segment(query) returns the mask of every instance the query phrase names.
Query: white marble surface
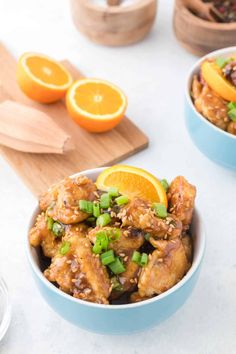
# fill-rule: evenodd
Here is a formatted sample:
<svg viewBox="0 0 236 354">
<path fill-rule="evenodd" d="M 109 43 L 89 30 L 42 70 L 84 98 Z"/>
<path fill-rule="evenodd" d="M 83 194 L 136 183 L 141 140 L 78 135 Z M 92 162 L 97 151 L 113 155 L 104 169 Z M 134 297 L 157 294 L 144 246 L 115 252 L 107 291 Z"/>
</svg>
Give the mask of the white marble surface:
<svg viewBox="0 0 236 354">
<path fill-rule="evenodd" d="M 207 248 L 202 272 L 195 290 L 183 308 L 171 318 L 158 327 L 138 335 L 118 337 L 96 335 L 81 330 L 67 323 L 50 309 L 39 294 L 33 281 L 27 262 L 23 245 L 26 232 L 26 226 L 33 207 L 36 201 L 14 172 L 4 160 L 0 159 L 0 208 L 1 212 L 0 225 L 1 234 L 0 251 L 0 272 L 8 283 L 13 307 L 13 315 L 10 328 L 0 347 L 0 354 L 68 354 L 82 353 L 111 354 L 125 353 L 132 354 L 152 354 L 156 353 L 169 354 L 207 354 L 236 353 L 236 228 L 235 224 L 236 204 L 236 193 L 235 174 L 219 167 L 207 160 L 193 145 L 185 129 L 183 119 L 183 92 L 185 76 L 189 67 L 196 59 L 181 48 L 175 40 L 172 29 L 172 12 L 173 0 L 160 0 L 158 17 L 151 35 L 143 42 L 130 47 L 113 49 L 94 45 L 77 33 L 70 20 L 69 0 L 0 0 L 0 36 L 16 56 L 28 50 L 46 53 L 56 58 L 68 58 L 88 75 L 109 79 L 122 87 L 129 97 L 128 114 L 150 137 L 150 147 L 125 162 L 148 169 L 159 176 L 170 178 L 182 173 L 198 187 L 198 203 L 205 215 L 205 223 L 207 234 Z"/>
</svg>

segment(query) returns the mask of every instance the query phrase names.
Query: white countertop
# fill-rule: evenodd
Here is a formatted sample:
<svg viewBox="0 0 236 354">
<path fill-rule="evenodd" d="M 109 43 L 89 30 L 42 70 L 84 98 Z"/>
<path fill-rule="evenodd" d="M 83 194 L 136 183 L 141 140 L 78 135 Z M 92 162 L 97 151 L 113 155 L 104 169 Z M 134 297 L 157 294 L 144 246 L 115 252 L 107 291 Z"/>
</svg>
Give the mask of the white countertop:
<svg viewBox="0 0 236 354">
<path fill-rule="evenodd" d="M 158 16 L 152 33 L 145 41 L 133 46 L 122 48 L 107 48 L 91 43 L 76 31 L 70 19 L 69 0 L 7 0 L 0 0 L 0 37 L 17 57 L 24 51 L 36 51 L 45 53 L 59 59 L 67 57 L 87 75 L 108 79 L 121 86 L 129 97 L 128 113 L 135 123 L 143 129 L 150 138 L 150 148 L 130 158 L 126 162 L 145 168 L 161 177 L 171 178 L 179 174 L 185 176 L 198 187 L 198 204 L 204 215 L 207 235 L 207 249 L 200 277 L 194 292 L 185 305 L 173 316 L 158 327 L 138 335 L 117 337 L 96 335 L 79 329 L 69 324 L 52 311 L 41 297 L 32 278 L 25 254 L 24 241 L 28 220 L 36 201 L 15 173 L 4 160 L 0 158 L 0 197 L 1 209 L 0 228 L 1 232 L 0 253 L 0 272 L 6 281 L 10 290 L 13 308 L 12 322 L 8 332 L 0 346 L 0 354 L 73 354 L 77 353 L 116 354 L 120 353 L 137 354 L 219 354 L 223 353 L 232 354 L 236 352 L 236 241 L 236 193 L 235 174 L 216 165 L 205 158 L 193 145 L 185 129 L 183 117 L 183 93 L 186 72 L 196 59 L 179 46 L 172 32 L 172 0 L 160 0 Z"/>
</svg>

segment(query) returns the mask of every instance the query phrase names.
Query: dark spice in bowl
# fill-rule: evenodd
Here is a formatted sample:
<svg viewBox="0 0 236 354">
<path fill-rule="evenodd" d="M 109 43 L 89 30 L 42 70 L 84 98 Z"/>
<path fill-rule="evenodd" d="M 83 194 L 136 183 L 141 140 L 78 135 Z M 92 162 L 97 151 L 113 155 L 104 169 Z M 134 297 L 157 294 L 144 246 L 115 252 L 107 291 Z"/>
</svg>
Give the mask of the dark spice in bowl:
<svg viewBox="0 0 236 354">
<path fill-rule="evenodd" d="M 222 22 L 227 23 L 236 22 L 236 0 L 213 0 L 209 1 L 202 1 L 205 3 L 212 3 L 216 9 L 220 14 L 221 15 L 219 21 Z"/>
</svg>

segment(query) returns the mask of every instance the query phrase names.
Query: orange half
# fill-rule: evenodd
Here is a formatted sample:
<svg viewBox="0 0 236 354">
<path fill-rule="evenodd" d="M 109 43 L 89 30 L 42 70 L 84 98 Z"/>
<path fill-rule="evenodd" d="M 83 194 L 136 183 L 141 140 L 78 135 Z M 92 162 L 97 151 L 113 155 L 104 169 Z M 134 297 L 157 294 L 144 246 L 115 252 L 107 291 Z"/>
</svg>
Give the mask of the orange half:
<svg viewBox="0 0 236 354">
<path fill-rule="evenodd" d="M 102 132 L 107 131 L 113 128 L 121 121 L 124 116 L 127 105 L 127 100 L 125 94 L 115 85 L 103 80 L 95 79 L 82 79 L 75 82 L 68 91 L 66 98 L 66 103 L 69 114 L 81 127 L 91 132 Z"/>
<path fill-rule="evenodd" d="M 104 170 L 98 177 L 96 183 L 97 187 L 102 190 L 107 191 L 111 187 L 116 187 L 122 195 L 126 195 L 131 198 L 135 197 L 139 197 L 143 199 L 147 200 L 151 202 L 156 202 L 163 203 L 167 208 L 167 196 L 165 191 L 162 185 L 159 180 L 153 175 L 145 170 L 131 166 L 125 165 L 116 165 L 111 167 Z"/>
<path fill-rule="evenodd" d="M 236 88 L 222 75 L 221 70 L 216 64 L 215 62 L 206 61 L 201 65 L 201 69 L 202 75 L 207 84 L 219 95 L 226 100 L 236 102 Z"/>
<path fill-rule="evenodd" d="M 66 92 L 71 85 L 73 81 L 72 77 L 65 67 L 58 62 L 44 55 L 33 53 L 26 53 L 21 56 L 18 62 L 17 67 L 17 81 L 19 85 L 22 90 L 27 96 L 33 100 L 43 103 L 49 103 L 54 102 L 64 97 Z"/>
</svg>

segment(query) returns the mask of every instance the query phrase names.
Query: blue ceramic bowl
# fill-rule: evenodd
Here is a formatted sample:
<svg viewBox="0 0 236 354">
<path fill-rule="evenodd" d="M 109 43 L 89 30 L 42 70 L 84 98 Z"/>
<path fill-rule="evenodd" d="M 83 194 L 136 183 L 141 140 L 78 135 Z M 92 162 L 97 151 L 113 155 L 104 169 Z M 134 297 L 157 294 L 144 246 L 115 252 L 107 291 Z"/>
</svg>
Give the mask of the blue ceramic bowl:
<svg viewBox="0 0 236 354">
<path fill-rule="evenodd" d="M 216 163 L 231 169 L 236 170 L 236 136 L 226 132 L 218 128 L 197 112 L 190 96 L 190 92 L 193 76 L 194 74 L 199 73 L 201 63 L 208 57 L 226 56 L 227 57 L 236 53 L 236 47 L 231 47 L 212 52 L 202 58 L 192 67 L 188 76 L 185 95 L 185 116 L 187 129 L 194 143 L 203 154 Z"/>
<path fill-rule="evenodd" d="M 182 306 L 191 293 L 198 277 L 205 247 L 205 236 L 202 221 L 198 212 L 196 211 L 193 218 L 192 231 L 194 243 L 194 254 L 192 266 L 184 278 L 177 284 L 169 290 L 162 294 L 151 299 L 138 303 L 123 305 L 101 305 L 80 300 L 68 295 L 60 290 L 46 279 L 42 273 L 39 266 L 39 255 L 37 250 L 29 245 L 28 234 L 26 238 L 26 246 L 28 259 L 37 285 L 42 295 L 51 308 L 52 308 L 65 319 L 79 327 L 91 331 L 104 334 L 128 334 L 139 331 L 145 330 L 162 322 Z M 99 174 L 104 168 L 83 171 L 83 174 L 95 180 Z M 29 226 L 29 230 L 33 226 L 36 216 L 39 212 L 38 206 L 32 216 Z"/>
</svg>

